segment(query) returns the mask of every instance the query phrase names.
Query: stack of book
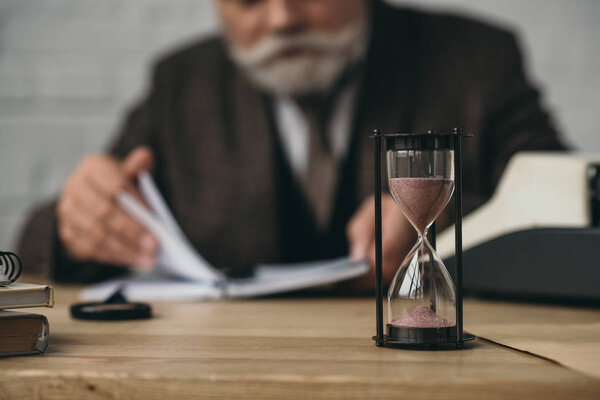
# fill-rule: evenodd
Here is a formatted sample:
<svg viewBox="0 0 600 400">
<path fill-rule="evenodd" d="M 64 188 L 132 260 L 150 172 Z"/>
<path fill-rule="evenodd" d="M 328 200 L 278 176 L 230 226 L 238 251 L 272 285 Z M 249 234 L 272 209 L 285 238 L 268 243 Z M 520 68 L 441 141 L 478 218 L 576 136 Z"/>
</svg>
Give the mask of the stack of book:
<svg viewBox="0 0 600 400">
<path fill-rule="evenodd" d="M 8 356 L 38 354 L 45 353 L 48 343 L 49 328 L 47 318 L 43 315 L 26 312 L 6 311 L 8 309 L 12 309 L 36 307 L 52 307 L 54 303 L 52 286 L 23 283 L 12 283 L 5 286 L 0 286 L 0 356 Z"/>
</svg>

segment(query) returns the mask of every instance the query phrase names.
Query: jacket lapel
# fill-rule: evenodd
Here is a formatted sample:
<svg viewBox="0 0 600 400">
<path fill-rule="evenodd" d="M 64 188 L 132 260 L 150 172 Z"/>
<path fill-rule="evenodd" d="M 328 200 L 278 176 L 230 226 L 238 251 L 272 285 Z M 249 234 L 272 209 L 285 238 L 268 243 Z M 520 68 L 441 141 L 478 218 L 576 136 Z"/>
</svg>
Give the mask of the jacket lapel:
<svg viewBox="0 0 600 400">
<path fill-rule="evenodd" d="M 278 260 L 279 248 L 277 213 L 277 202 L 275 161 L 275 151 L 269 107 L 266 98 L 249 84 L 247 80 L 239 71 L 235 69 L 231 87 L 232 109 L 230 125 L 231 129 L 229 141 L 231 149 L 231 159 L 225 161 L 233 166 L 231 173 L 237 174 L 235 196 L 236 207 L 244 222 L 240 223 L 241 229 L 231 234 L 239 238 L 239 244 L 235 251 L 240 251 L 238 258 L 258 262 Z"/>
</svg>

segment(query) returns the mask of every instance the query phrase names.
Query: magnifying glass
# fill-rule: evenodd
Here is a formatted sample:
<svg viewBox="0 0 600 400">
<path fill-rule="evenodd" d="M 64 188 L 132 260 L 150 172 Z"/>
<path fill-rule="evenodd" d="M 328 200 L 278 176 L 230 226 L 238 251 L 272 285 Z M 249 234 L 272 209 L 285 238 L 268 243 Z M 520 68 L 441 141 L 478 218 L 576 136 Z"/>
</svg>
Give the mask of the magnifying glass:
<svg viewBox="0 0 600 400">
<path fill-rule="evenodd" d="M 76 319 L 89 320 L 111 321 L 124 320 L 147 319 L 152 317 L 152 310 L 149 304 L 143 303 L 129 303 L 122 292 L 122 286 L 104 302 L 98 302 L 80 303 L 72 305 L 70 309 L 72 317 Z"/>
</svg>

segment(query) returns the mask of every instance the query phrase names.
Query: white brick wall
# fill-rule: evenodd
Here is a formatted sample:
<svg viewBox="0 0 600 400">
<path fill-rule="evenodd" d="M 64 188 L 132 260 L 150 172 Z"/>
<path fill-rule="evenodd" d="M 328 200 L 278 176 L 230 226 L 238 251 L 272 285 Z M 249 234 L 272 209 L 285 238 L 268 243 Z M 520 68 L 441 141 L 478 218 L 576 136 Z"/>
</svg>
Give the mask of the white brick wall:
<svg viewBox="0 0 600 400">
<path fill-rule="evenodd" d="M 28 209 L 41 199 L 57 193 L 64 178 L 84 154 L 102 148 L 119 123 L 123 111 L 145 89 L 147 68 L 156 55 L 182 42 L 195 39 L 215 30 L 217 25 L 211 0 L 0 0 L 0 249 L 12 248 L 17 227 Z M 411 0 L 415 5 L 457 9 L 512 25 L 520 32 L 529 55 L 529 65 L 535 80 L 545 85 L 548 102 L 572 143 L 581 148 L 600 152 L 600 138 L 596 130 L 600 122 L 598 107 L 600 103 L 600 47 L 597 42 L 600 37 L 600 0 Z"/>
<path fill-rule="evenodd" d="M 147 69 L 156 55 L 183 41 L 195 39 L 215 30 L 217 24 L 210 0 L 0 0 L 0 250 L 13 247 L 17 228 L 29 208 L 42 199 L 56 194 L 65 178 L 83 155 L 102 148 L 118 125 L 123 111 L 144 91 Z"/>
</svg>

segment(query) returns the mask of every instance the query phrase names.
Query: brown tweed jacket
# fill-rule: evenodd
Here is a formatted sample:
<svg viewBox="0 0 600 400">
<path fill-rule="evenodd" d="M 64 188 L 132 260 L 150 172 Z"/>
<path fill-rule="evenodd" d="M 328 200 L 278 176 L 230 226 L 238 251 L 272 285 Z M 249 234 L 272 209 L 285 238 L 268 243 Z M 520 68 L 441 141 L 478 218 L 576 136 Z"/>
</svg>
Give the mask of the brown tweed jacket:
<svg viewBox="0 0 600 400">
<path fill-rule="evenodd" d="M 217 266 L 232 266 L 278 261 L 280 245 L 277 228 L 274 146 L 269 132 L 273 129 L 269 98 L 252 87 L 228 59 L 222 40 L 217 37 L 171 54 L 156 65 L 151 91 L 143 103 L 133 110 L 111 149 L 114 156 L 121 157 L 140 144 L 153 148 L 157 160 L 156 180 L 182 228 L 202 255 Z M 375 127 L 385 132 L 440 130 L 459 126 L 475 137 L 465 141 L 464 156 L 465 210 L 471 210 L 489 197 L 509 157 L 518 150 L 563 148 L 546 114 L 539 105 L 538 93 L 527 81 L 515 37 L 504 30 L 464 18 L 395 8 L 374 0 L 371 4 L 372 32 L 352 133 L 357 152 L 357 187 L 360 199 L 372 194 L 372 145 L 368 137 Z M 90 280 L 106 276 L 110 268 L 73 262 L 65 253 L 57 238 L 54 206 L 53 202 L 36 210 L 23 229 L 18 250 L 28 271 L 51 273 L 55 279 Z"/>
</svg>

